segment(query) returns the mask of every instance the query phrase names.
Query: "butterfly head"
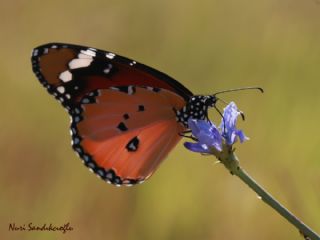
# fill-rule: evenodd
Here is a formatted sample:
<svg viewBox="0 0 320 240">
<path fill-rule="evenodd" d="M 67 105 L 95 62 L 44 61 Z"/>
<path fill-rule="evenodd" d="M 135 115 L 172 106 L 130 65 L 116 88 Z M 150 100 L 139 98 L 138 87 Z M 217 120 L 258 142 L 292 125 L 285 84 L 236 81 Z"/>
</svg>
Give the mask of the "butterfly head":
<svg viewBox="0 0 320 240">
<path fill-rule="evenodd" d="M 237 88 L 225 90 L 217 92 L 212 95 L 197 95 L 190 97 L 190 98 L 185 106 L 179 110 L 176 111 L 177 121 L 182 123 L 184 126 L 188 128 L 188 122 L 189 118 L 200 120 L 209 120 L 208 117 L 208 108 L 213 107 L 217 110 L 220 115 L 222 116 L 221 112 L 215 106 L 218 100 L 225 102 L 216 96 L 223 93 L 232 92 L 246 90 L 257 90 L 263 93 L 263 89 L 259 87 L 243 87 L 241 88 Z M 242 117 L 244 118 L 243 114 Z"/>
<path fill-rule="evenodd" d="M 196 96 L 192 96 L 184 107 L 176 111 L 177 121 L 182 123 L 185 127 L 188 127 L 188 120 L 189 118 L 196 119 L 205 120 L 203 119 L 208 119 L 208 108 L 213 107 L 214 107 L 217 101 L 217 98 L 213 95 L 194 95 Z"/>
<path fill-rule="evenodd" d="M 215 95 L 209 95 L 207 96 L 201 96 L 204 98 L 203 102 L 204 100 L 204 104 L 208 107 L 213 107 L 215 106 L 218 99 Z"/>
</svg>

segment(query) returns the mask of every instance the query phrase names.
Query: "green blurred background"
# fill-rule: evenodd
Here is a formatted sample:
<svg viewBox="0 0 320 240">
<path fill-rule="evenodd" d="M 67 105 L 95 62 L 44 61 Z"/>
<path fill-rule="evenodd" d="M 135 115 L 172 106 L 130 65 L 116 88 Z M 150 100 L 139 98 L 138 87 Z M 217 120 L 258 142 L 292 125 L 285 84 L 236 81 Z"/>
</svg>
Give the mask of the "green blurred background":
<svg viewBox="0 0 320 240">
<path fill-rule="evenodd" d="M 71 149 L 69 131 L 69 118 L 61 106 L 49 95 L 36 79 L 31 70 L 30 55 L 32 48 L 45 43 L 54 41 L 78 44 L 109 50 L 134 59 L 168 73 L 196 93 L 206 94 L 235 87 L 258 85 L 265 89 L 264 95 L 249 91 L 226 94 L 222 97 L 227 101 L 234 100 L 246 114 L 246 121 L 239 124 L 252 140 L 242 145 L 237 145 L 237 153 L 244 168 L 291 210 L 320 233 L 320 139 L 319 134 L 320 104 L 320 3 L 316 0 L 220 1 L 216 0 L 192 1 L 165 0 L 161 1 L 140 0 L 130 1 L 109 0 L 91 1 L 0 1 L 1 12 L 0 23 L 1 38 L 0 81 L 1 91 L 0 98 L 3 108 L 0 120 L 1 129 L 0 134 L 1 169 L 0 174 L 0 239 L 133 239 L 202 239 L 300 239 L 296 230 L 257 198 L 255 194 L 236 178 L 232 176 L 212 158 L 189 152 L 180 143 L 150 180 L 139 186 L 118 188 L 99 180 L 85 168 Z M 58 232 L 8 232 L 9 222 L 19 226 L 30 222 L 39 225 L 46 223 L 62 225 L 69 221 L 74 230 L 65 234 Z M 216 112 L 212 111 L 213 119 L 217 119 Z"/>
</svg>

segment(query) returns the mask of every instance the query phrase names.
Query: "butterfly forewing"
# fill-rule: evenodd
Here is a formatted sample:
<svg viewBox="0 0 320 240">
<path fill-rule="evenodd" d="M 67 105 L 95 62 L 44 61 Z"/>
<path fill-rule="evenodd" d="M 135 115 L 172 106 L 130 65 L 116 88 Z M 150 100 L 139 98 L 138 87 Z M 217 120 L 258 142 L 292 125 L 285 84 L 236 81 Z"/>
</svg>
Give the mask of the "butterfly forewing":
<svg viewBox="0 0 320 240">
<path fill-rule="evenodd" d="M 176 93 L 186 100 L 193 94 L 190 91 L 178 82 L 167 75 L 152 68 L 116 54 L 92 48 L 67 44 L 53 43 L 40 46 L 33 51 L 32 58 L 33 70 L 41 82 L 48 90 L 52 94 L 66 107 L 71 108 L 75 106 L 85 94 L 97 89 L 106 89 L 113 86 L 126 86 L 130 85 L 147 86 L 166 89 Z"/>
</svg>

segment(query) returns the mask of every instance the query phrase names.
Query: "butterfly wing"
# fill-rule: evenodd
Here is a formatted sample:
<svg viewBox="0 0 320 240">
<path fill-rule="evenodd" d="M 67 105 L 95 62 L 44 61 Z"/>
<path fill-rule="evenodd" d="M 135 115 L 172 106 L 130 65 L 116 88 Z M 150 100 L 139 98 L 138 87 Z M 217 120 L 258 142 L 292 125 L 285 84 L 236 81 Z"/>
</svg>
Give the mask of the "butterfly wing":
<svg viewBox="0 0 320 240">
<path fill-rule="evenodd" d="M 80 101 L 85 94 L 97 89 L 106 89 L 113 86 L 126 86 L 130 85 L 143 86 L 147 86 L 166 89 L 176 93 L 187 101 L 192 94 L 190 91 L 177 81 L 165 74 L 145 65 L 139 63 L 133 60 L 105 51 L 87 47 L 75 45 L 58 43 L 50 43 L 35 48 L 32 53 L 32 62 L 33 70 L 41 83 L 47 88 L 48 92 L 56 97 L 66 108 L 71 109 Z"/>
<path fill-rule="evenodd" d="M 99 176 L 103 179 L 116 185 L 127 184 L 134 184 L 142 181 L 146 179 L 153 173 L 170 150 L 177 144 L 181 137 L 179 134 L 185 129 L 176 119 L 175 109 L 179 109 L 185 105 L 184 99 L 180 96 L 168 90 L 148 87 L 129 86 L 97 90 L 86 95 L 80 102 L 80 107 L 76 108 L 72 117 L 72 123 L 71 128 L 73 143 L 73 147 L 83 160 L 86 165 Z"/>
</svg>

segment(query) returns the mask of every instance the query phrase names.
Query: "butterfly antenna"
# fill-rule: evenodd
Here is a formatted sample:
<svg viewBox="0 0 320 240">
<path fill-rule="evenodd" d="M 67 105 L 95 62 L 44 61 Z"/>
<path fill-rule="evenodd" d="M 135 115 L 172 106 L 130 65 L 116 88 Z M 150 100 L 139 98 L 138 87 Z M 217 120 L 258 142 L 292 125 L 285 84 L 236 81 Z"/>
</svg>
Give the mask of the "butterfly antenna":
<svg viewBox="0 0 320 240">
<path fill-rule="evenodd" d="M 231 92 L 237 91 L 248 90 L 258 90 L 262 93 L 264 93 L 264 90 L 260 87 L 243 87 L 241 88 L 237 88 L 225 90 L 217 92 L 213 94 L 214 96 L 222 93 Z"/>
<path fill-rule="evenodd" d="M 225 90 L 214 93 L 213 96 L 215 96 L 222 93 L 232 92 L 246 90 L 257 90 L 261 92 L 261 93 L 265 93 L 264 92 L 263 88 L 259 87 L 244 87 L 240 88 L 237 88 Z M 239 111 L 240 114 L 243 121 L 245 120 L 245 116 L 243 112 L 241 111 Z M 227 105 L 227 104 L 223 99 L 219 98 L 216 99 L 219 100 L 223 102 L 223 103 Z M 220 111 L 215 107 L 215 108 L 222 117 L 224 122 L 224 119 Z"/>
<path fill-rule="evenodd" d="M 225 119 L 223 115 L 220 110 L 215 106 L 217 105 L 214 105 L 215 110 L 217 111 L 222 118 L 223 122 L 223 131 L 225 135 Z"/>
<path fill-rule="evenodd" d="M 245 121 L 245 116 L 243 112 L 241 111 L 239 111 L 240 114 L 243 121 Z"/>
</svg>

